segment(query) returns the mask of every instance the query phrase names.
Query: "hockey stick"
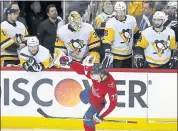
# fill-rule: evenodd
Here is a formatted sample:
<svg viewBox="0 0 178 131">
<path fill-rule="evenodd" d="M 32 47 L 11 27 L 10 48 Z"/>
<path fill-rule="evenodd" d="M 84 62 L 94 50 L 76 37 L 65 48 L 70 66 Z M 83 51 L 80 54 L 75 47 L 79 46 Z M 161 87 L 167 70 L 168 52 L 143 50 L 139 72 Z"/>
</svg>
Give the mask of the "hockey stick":
<svg viewBox="0 0 178 131">
<path fill-rule="evenodd" d="M 38 107 L 37 112 L 43 116 L 43 117 L 48 118 L 58 119 L 73 120 L 79 120 L 90 121 L 90 119 L 87 119 L 75 117 L 59 117 L 51 116 L 47 114 L 40 108 L 39 109 Z M 122 123 L 137 124 L 137 121 L 133 121 L 121 120 L 101 120 L 104 122 L 111 122 Z"/>
</svg>

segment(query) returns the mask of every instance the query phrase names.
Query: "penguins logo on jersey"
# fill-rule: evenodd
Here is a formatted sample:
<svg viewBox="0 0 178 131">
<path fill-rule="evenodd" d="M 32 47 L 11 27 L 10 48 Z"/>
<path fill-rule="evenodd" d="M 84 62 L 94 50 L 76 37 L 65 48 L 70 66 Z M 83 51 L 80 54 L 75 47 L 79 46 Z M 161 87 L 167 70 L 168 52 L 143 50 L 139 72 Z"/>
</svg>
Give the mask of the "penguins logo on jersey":
<svg viewBox="0 0 178 131">
<path fill-rule="evenodd" d="M 154 54 L 158 54 L 161 58 L 162 54 L 164 54 L 164 52 L 168 47 L 168 42 L 167 42 L 163 40 L 155 40 L 152 45 L 153 45 L 153 49 L 154 48 L 156 52 L 154 52 Z"/>
<path fill-rule="evenodd" d="M 72 39 L 69 43 L 69 45 L 73 51 L 74 53 L 78 55 L 81 50 L 84 46 L 84 41 L 82 40 L 77 39 L 75 40 Z"/>
<path fill-rule="evenodd" d="M 127 30 L 123 29 L 122 32 L 119 33 L 121 37 L 126 44 L 128 46 L 132 36 L 132 30 L 130 29 L 125 29 Z"/>
</svg>

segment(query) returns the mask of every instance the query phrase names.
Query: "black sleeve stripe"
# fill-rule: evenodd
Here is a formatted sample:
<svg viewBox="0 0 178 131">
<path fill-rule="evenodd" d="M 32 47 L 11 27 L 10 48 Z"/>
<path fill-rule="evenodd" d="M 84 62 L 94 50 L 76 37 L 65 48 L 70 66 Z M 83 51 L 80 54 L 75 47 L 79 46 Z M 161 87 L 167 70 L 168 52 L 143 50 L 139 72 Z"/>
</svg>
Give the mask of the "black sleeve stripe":
<svg viewBox="0 0 178 131">
<path fill-rule="evenodd" d="M 96 48 L 89 49 L 89 52 L 98 52 L 99 53 L 101 48 L 100 47 L 96 47 Z"/>
<path fill-rule="evenodd" d="M 0 43 L 0 47 L 2 45 L 11 39 L 12 38 L 9 38 L 4 41 Z"/>
<path fill-rule="evenodd" d="M 27 55 L 23 53 L 20 53 L 21 56 L 22 54 L 22 56 L 30 58 L 32 56 Z"/>
<path fill-rule="evenodd" d="M 57 48 L 68 49 L 66 47 L 62 46 L 55 46 L 55 48 Z"/>
<path fill-rule="evenodd" d="M 100 45 L 101 40 L 97 40 L 99 41 L 96 41 L 92 43 L 89 44 L 89 46 L 91 46 L 97 43 L 99 43 Z"/>
<path fill-rule="evenodd" d="M 124 55 L 112 53 L 114 56 L 125 57 L 133 56 L 132 55 L 132 53 L 127 55 Z"/>
</svg>

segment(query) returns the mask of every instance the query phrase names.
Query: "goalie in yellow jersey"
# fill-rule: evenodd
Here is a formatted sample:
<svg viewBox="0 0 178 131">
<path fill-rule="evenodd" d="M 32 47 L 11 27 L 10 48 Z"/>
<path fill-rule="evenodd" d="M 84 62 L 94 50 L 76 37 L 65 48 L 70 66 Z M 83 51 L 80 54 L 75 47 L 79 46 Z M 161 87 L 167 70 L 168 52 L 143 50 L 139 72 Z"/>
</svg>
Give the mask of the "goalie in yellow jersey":
<svg viewBox="0 0 178 131">
<path fill-rule="evenodd" d="M 173 30 L 167 27 L 164 27 L 163 25 L 165 21 L 165 13 L 160 11 L 157 11 L 153 16 L 153 26 L 146 29 L 142 32 L 142 36 L 141 38 L 136 45 L 135 50 L 134 60 L 134 64 L 136 68 L 144 68 L 142 67 L 149 68 L 177 68 L 178 66 L 178 64 L 177 47 L 175 39 L 175 34 Z"/>
<path fill-rule="evenodd" d="M 85 64 L 90 64 L 99 63 L 100 61 L 100 54 L 97 52 L 99 52 L 100 44 L 100 40 L 98 36 L 96 34 L 94 28 L 90 24 L 82 22 L 81 19 L 81 17 L 79 13 L 75 11 L 73 11 L 69 14 L 68 21 L 69 23 L 59 28 L 57 32 L 57 39 L 55 45 L 54 64 L 57 68 L 62 67 L 60 60 L 61 56 L 65 56 L 66 55 L 72 58 L 73 61 L 76 61 Z"/>
</svg>

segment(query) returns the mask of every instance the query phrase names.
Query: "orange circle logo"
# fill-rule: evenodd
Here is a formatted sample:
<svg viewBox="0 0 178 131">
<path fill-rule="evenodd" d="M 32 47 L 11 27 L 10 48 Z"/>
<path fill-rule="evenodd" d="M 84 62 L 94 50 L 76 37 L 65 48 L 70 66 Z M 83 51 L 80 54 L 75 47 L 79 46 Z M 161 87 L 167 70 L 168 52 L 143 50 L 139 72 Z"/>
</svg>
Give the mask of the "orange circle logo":
<svg viewBox="0 0 178 131">
<path fill-rule="evenodd" d="M 66 107 L 72 107 L 76 105 L 80 102 L 80 96 L 79 96 L 82 90 L 83 90 L 80 84 L 80 83 L 75 80 L 71 79 L 65 79 L 61 81 L 57 84 L 57 85 L 55 89 L 55 96 L 58 103 Z"/>
</svg>

